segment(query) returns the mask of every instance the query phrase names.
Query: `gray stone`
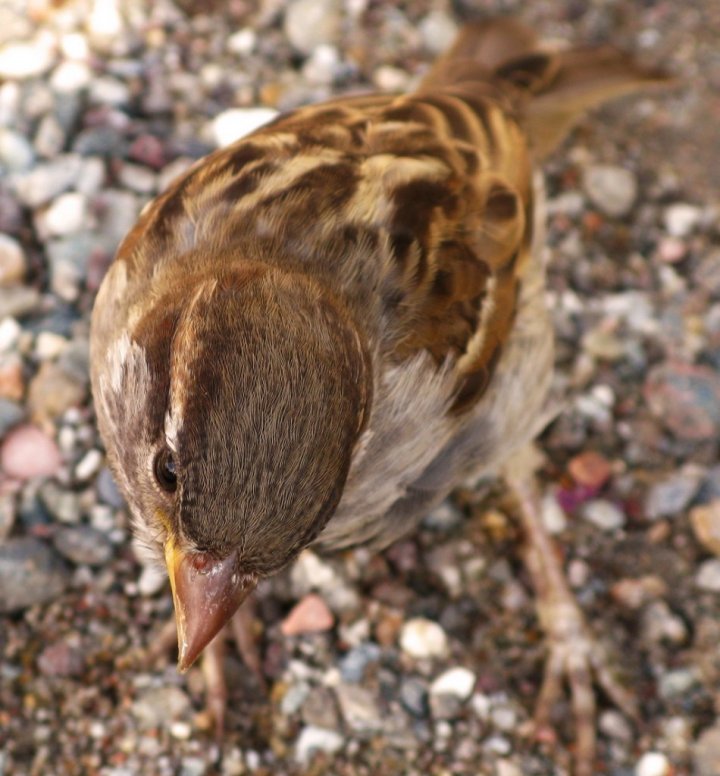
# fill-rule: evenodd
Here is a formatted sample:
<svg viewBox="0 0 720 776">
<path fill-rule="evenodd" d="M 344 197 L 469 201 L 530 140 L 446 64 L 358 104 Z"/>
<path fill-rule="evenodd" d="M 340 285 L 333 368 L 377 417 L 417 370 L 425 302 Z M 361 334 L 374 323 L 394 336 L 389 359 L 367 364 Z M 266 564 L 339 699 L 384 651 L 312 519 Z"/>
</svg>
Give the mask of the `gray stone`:
<svg viewBox="0 0 720 776">
<path fill-rule="evenodd" d="M 709 592 L 720 593 L 720 559 L 714 558 L 705 561 L 700 565 L 695 578 L 695 582 L 698 588 L 704 591 Z"/>
<path fill-rule="evenodd" d="M 603 531 L 612 531 L 623 527 L 625 523 L 625 516 L 621 509 L 611 502 L 606 500 L 596 499 L 588 502 L 581 507 L 581 517 Z"/>
<path fill-rule="evenodd" d="M 24 171 L 30 168 L 34 162 L 35 156 L 32 146 L 24 136 L 8 128 L 0 127 L 0 166 L 9 172 L 19 172 Z"/>
<path fill-rule="evenodd" d="M 96 480 L 96 484 L 100 500 L 116 509 L 124 508 L 125 501 L 116 485 L 112 473 L 106 466 L 100 472 Z"/>
<path fill-rule="evenodd" d="M 0 286 L 9 286 L 23 279 L 26 269 L 26 259 L 24 251 L 21 245 L 13 238 L 8 235 L 0 233 Z"/>
<path fill-rule="evenodd" d="M 6 317 L 20 318 L 38 310 L 41 305 L 42 299 L 38 290 L 28 286 L 15 286 L 8 288 L 0 288 L 0 320 Z"/>
<path fill-rule="evenodd" d="M 401 681 L 399 692 L 399 698 L 402 705 L 411 715 L 421 719 L 427 717 L 428 711 L 428 692 L 426 684 L 417 678 L 408 678 Z"/>
<path fill-rule="evenodd" d="M 707 728 L 700 734 L 697 740 L 693 745 L 693 763 L 694 767 L 693 772 L 694 776 L 716 776 L 720 771 L 720 723 L 716 723 L 713 727 Z"/>
<path fill-rule="evenodd" d="M 32 537 L 7 539 L 0 547 L 0 612 L 12 612 L 53 600 L 63 593 L 70 581 L 69 571 L 65 564 L 48 545 Z"/>
<path fill-rule="evenodd" d="M 39 496 L 43 504 L 50 514 L 59 521 L 66 524 L 75 524 L 79 523 L 82 513 L 81 503 L 79 495 L 72 491 L 65 490 L 53 481 L 47 481 L 40 487 Z"/>
<path fill-rule="evenodd" d="M 630 171 L 624 168 L 610 165 L 594 165 L 585 169 L 583 177 L 583 187 L 591 202 L 604 213 L 612 217 L 621 217 L 627 215 L 631 210 L 636 199 L 638 187 L 635 175 Z"/>
<path fill-rule="evenodd" d="M 344 739 L 342 735 L 336 731 L 312 726 L 308 726 L 302 729 L 296 741 L 295 748 L 295 758 L 300 764 L 305 764 L 309 763 L 315 752 L 323 752 L 329 754 L 333 754 L 339 751 L 344 746 Z"/>
<path fill-rule="evenodd" d="M 341 13 L 339 3 L 334 0 L 294 0 L 288 6 L 285 13 L 284 30 L 291 44 L 302 53 L 308 55 L 318 46 L 324 44 L 330 44 L 336 42 L 340 31 Z"/>
<path fill-rule="evenodd" d="M 340 661 L 339 666 L 342 678 L 346 682 L 353 683 L 357 683 L 363 680 L 368 665 L 379 661 L 382 651 L 379 645 L 371 642 L 365 642 L 351 649 Z"/>
<path fill-rule="evenodd" d="M 107 562 L 113 555 L 112 544 L 107 536 L 101 532 L 89 526 L 82 525 L 75 527 L 63 527 L 54 535 L 54 543 L 57 550 L 67 559 L 78 565 L 86 564 L 92 566 L 100 566 Z"/>
<path fill-rule="evenodd" d="M 0 397 L 0 437 L 4 436 L 9 430 L 23 420 L 25 416 L 25 410 L 21 405 L 11 400 Z"/>
<path fill-rule="evenodd" d="M 81 157 L 77 154 L 65 154 L 57 157 L 53 160 L 36 166 L 30 171 L 25 173 L 18 173 L 10 176 L 10 184 L 21 203 L 27 207 L 34 209 L 48 202 L 76 183 L 81 169 Z"/>
<path fill-rule="evenodd" d="M 381 730 L 383 723 L 378 705 L 372 692 L 366 688 L 341 683 L 335 689 L 342 714 L 347 726 L 354 731 L 367 733 Z"/>
<path fill-rule="evenodd" d="M 703 474 L 701 470 L 685 466 L 683 470 L 652 486 L 648 492 L 645 501 L 645 514 L 652 519 L 658 519 L 664 517 L 676 517 L 685 510 L 699 490 L 703 479 Z"/>
<path fill-rule="evenodd" d="M 146 729 L 168 725 L 172 721 L 180 718 L 188 712 L 191 707 L 190 699 L 183 691 L 176 687 L 158 687 L 146 691 L 132 704 L 131 712 L 138 721 L 140 727 Z"/>
</svg>

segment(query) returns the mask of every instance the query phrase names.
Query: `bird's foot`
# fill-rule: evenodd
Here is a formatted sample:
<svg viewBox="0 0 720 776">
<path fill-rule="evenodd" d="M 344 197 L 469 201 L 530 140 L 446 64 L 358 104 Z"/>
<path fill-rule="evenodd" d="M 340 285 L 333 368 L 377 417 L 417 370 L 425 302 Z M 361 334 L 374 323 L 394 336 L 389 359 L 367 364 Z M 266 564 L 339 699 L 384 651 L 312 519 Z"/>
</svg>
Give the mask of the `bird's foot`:
<svg viewBox="0 0 720 776">
<path fill-rule="evenodd" d="M 551 716 L 554 705 L 563 696 L 563 684 L 567 682 L 576 729 L 574 776 L 591 776 L 596 772 L 594 763 L 596 750 L 596 699 L 593 684 L 599 686 L 616 706 L 632 719 L 638 719 L 637 703 L 633 695 L 614 674 L 612 662 L 605 649 L 591 632 L 583 614 L 569 590 L 566 595 L 538 602 L 539 617 L 545 633 L 548 653 L 546 660 L 543 680 L 535 711 L 534 726 L 536 735 L 541 738 L 552 729 Z"/>
<path fill-rule="evenodd" d="M 262 659 L 255 632 L 255 604 L 252 596 L 243 603 L 227 625 L 207 646 L 200 658 L 200 666 L 205 682 L 205 713 L 213 726 L 217 739 L 221 738 L 224 731 L 228 694 L 224 664 L 227 636 L 231 637 L 244 664 L 254 675 L 263 693 L 268 691 L 262 667 Z M 174 617 L 165 624 L 157 635 L 148 651 L 148 656 L 153 662 L 177 645 L 177 631 Z"/>
<path fill-rule="evenodd" d="M 611 662 L 605 650 L 590 630 L 584 615 L 570 589 L 553 542 L 544 526 L 532 467 L 533 455 L 520 455 L 505 476 L 518 501 L 526 542 L 524 560 L 536 592 L 539 619 L 547 638 L 548 655 L 542 684 L 536 708 L 534 729 L 537 736 L 544 739 L 552 729 L 550 721 L 553 707 L 563 693 L 563 684 L 567 682 L 576 728 L 575 776 L 591 776 L 595 773 L 596 735 L 596 699 L 593 685 L 597 684 L 629 718 L 638 719 L 635 697 L 614 675 Z"/>
</svg>

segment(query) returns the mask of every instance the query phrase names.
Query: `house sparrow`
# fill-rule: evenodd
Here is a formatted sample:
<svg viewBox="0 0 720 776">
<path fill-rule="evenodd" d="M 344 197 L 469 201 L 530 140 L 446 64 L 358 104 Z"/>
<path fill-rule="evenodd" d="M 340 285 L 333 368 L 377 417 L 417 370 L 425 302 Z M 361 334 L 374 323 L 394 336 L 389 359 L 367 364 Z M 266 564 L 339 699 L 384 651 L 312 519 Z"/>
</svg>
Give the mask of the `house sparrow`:
<svg viewBox="0 0 720 776">
<path fill-rule="evenodd" d="M 98 421 L 113 471 L 130 507 L 137 535 L 167 565 L 175 604 L 181 670 L 185 670 L 231 618 L 260 580 L 282 569 L 312 542 L 330 550 L 364 542 L 380 549 L 412 529 L 421 517 L 464 480 L 509 466 L 530 543 L 528 563 L 539 593 L 551 654 L 537 719 L 544 719 L 567 672 L 579 717 L 578 773 L 590 773 L 595 741 L 590 671 L 616 702 L 632 713 L 632 699 L 610 677 L 568 589 L 538 517 L 531 474 L 516 453 L 537 434 L 546 419 L 553 358 L 553 332 L 544 299 L 542 188 L 533 178 L 533 165 L 547 156 L 583 112 L 601 101 L 665 80 L 610 48 L 542 51 L 531 32 L 513 20 L 505 19 L 468 25 L 411 96 L 373 94 L 341 98 L 291 112 L 196 164 L 148 207 L 124 241 L 99 291 L 92 318 L 92 383 Z"/>
</svg>

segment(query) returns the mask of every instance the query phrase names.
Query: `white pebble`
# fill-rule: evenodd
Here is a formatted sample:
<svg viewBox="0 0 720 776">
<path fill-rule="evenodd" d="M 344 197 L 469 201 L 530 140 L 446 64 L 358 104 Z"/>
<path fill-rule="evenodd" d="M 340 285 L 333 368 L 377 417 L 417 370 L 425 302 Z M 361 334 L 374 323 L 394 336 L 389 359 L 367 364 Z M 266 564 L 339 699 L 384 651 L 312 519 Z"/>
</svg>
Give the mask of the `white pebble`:
<svg viewBox="0 0 720 776">
<path fill-rule="evenodd" d="M 581 510 L 581 514 L 584 519 L 603 531 L 611 531 L 616 530 L 624 526 L 625 522 L 625 515 L 618 507 L 611 502 L 606 500 L 599 499 L 592 500 L 583 505 Z"/>
<path fill-rule="evenodd" d="M 430 693 L 436 695 L 450 695 L 458 698 L 464 700 L 468 699 L 472 693 L 476 682 L 476 677 L 474 673 L 468 669 L 463 667 L 454 667 L 440 674 L 432 683 L 430 689 Z"/>
<path fill-rule="evenodd" d="M 413 657 L 420 659 L 434 657 L 441 657 L 447 654 L 448 648 L 447 636 L 441 626 L 436 622 L 423 618 L 413 618 L 404 624 L 400 636 L 400 645 L 403 651 Z"/>
<path fill-rule="evenodd" d="M 227 47 L 228 51 L 239 56 L 247 56 L 254 50 L 257 40 L 257 36 L 254 30 L 250 27 L 239 30 L 227 39 Z"/>
<path fill-rule="evenodd" d="M 630 171 L 621 167 L 610 165 L 594 165 L 584 170 L 583 181 L 583 188 L 593 204 L 606 214 L 613 217 L 621 217 L 629 213 L 636 199 L 638 189 L 636 176 Z"/>
<path fill-rule="evenodd" d="M 713 592 L 720 592 L 720 559 L 709 559 L 702 563 L 696 575 L 695 580 L 697 587 L 704 591 Z"/>
<path fill-rule="evenodd" d="M 160 592 L 164 588 L 166 580 L 166 574 L 161 570 L 153 566 L 144 566 L 137 583 L 137 589 L 141 596 L 150 597 Z"/>
<path fill-rule="evenodd" d="M 545 494 L 542 499 L 541 512 L 543 523 L 547 531 L 553 535 L 561 534 L 567 527 L 567 518 L 554 493 L 550 492 Z"/>
<path fill-rule="evenodd" d="M 75 468 L 75 475 L 78 480 L 83 481 L 88 480 L 98 472 L 102 464 L 103 458 L 99 450 L 95 449 L 90 449 L 78 463 Z"/>
<path fill-rule="evenodd" d="M 426 48 L 434 54 L 439 54 L 445 51 L 452 43 L 457 35 L 458 29 L 457 25 L 449 15 L 441 11 L 432 11 L 420 21 L 419 30 Z"/>
<path fill-rule="evenodd" d="M 53 65 L 54 55 L 48 46 L 44 45 L 39 41 L 34 42 L 20 42 L 8 43 L 0 48 L 0 78 L 15 79 L 25 79 L 35 77 L 43 74 Z"/>
<path fill-rule="evenodd" d="M 695 228 L 701 220 L 702 212 L 700 208 L 686 203 L 676 203 L 667 207 L 663 217 L 665 226 L 669 234 L 674 237 L 684 237 L 690 234 Z"/>
<path fill-rule="evenodd" d="M 7 317 L 0 322 L 0 352 L 6 352 L 12 350 L 17 343 L 22 332 L 22 328 L 15 318 Z"/>
<path fill-rule="evenodd" d="M 0 233 L 0 286 L 5 286 L 12 285 L 24 277 L 26 265 L 26 258 L 22 247 L 18 241 L 7 235 Z"/>
<path fill-rule="evenodd" d="M 192 731 L 191 725 L 187 722 L 181 720 L 172 722 L 169 728 L 170 734 L 175 738 L 181 740 L 186 740 L 190 738 Z"/>
<path fill-rule="evenodd" d="M 664 754 L 657 752 L 648 752 L 641 757 L 636 766 L 635 771 L 636 776 L 669 776 L 671 769 L 671 765 L 668 759 Z"/>
<path fill-rule="evenodd" d="M 278 111 L 268 108 L 249 108 L 245 109 L 237 108 L 224 111 L 214 118 L 212 125 L 212 134 L 217 145 L 222 148 L 241 138 L 270 121 L 278 115 Z"/>
<path fill-rule="evenodd" d="M 85 63 L 71 60 L 60 63 L 53 72 L 50 78 L 50 84 L 54 91 L 60 94 L 67 94 L 77 92 L 88 87 L 92 79 L 92 71 Z"/>
<path fill-rule="evenodd" d="M 297 761 L 304 764 L 310 761 L 314 752 L 320 751 L 332 754 L 340 750 L 344 743 L 344 738 L 336 731 L 315 726 L 307 726 L 302 729 L 297 739 L 295 749 L 295 757 Z"/>
<path fill-rule="evenodd" d="M 86 226 L 87 216 L 87 201 L 85 196 L 78 192 L 68 192 L 57 197 L 45 211 L 37 215 L 36 224 L 38 230 L 44 237 L 63 236 L 76 233 Z"/>
<path fill-rule="evenodd" d="M 42 361 L 56 358 L 68 347 L 69 343 L 66 338 L 53 332 L 47 331 L 42 331 L 37 335 L 34 352 L 37 358 Z"/>
</svg>

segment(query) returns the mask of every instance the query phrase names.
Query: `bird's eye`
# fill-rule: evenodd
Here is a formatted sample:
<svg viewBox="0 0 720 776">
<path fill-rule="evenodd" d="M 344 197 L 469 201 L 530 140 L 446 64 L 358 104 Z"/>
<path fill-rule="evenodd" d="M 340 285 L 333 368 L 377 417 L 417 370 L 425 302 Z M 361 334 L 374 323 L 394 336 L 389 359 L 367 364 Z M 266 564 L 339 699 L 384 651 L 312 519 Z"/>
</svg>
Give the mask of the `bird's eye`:
<svg viewBox="0 0 720 776">
<path fill-rule="evenodd" d="M 175 492 L 177 485 L 177 475 L 175 462 L 170 451 L 166 447 L 158 453 L 155 460 L 154 471 L 157 482 L 163 490 L 170 493 Z"/>
</svg>

